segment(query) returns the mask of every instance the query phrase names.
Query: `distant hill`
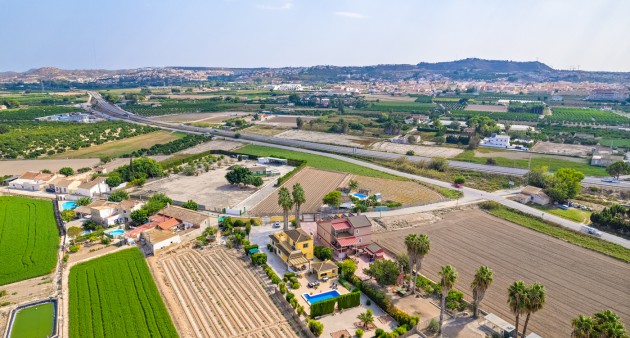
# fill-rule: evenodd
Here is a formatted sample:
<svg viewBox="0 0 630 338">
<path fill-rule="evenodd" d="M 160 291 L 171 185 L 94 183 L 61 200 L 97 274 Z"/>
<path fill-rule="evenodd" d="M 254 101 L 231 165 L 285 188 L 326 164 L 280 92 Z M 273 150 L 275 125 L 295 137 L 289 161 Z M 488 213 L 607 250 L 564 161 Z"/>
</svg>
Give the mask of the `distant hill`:
<svg viewBox="0 0 630 338">
<path fill-rule="evenodd" d="M 485 72 L 505 73 L 512 72 L 551 72 L 555 70 L 543 63 L 535 61 L 523 62 L 500 60 L 487 60 L 475 58 L 466 58 L 468 59 L 446 62 L 428 63 L 422 62 L 417 65 L 418 69 L 427 71 L 440 72 L 447 72 L 461 70 L 471 70 Z"/>
</svg>

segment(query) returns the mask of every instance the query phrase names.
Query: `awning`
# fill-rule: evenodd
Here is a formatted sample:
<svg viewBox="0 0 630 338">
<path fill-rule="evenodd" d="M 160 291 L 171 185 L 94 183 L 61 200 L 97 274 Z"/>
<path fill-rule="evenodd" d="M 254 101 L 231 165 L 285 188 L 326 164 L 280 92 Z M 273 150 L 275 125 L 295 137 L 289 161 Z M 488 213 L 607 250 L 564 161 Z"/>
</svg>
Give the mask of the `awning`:
<svg viewBox="0 0 630 338">
<path fill-rule="evenodd" d="M 343 222 L 333 223 L 332 226 L 336 231 L 346 230 L 351 228 L 350 224 L 346 221 Z"/>
<path fill-rule="evenodd" d="M 308 259 L 305 256 L 301 255 L 300 256 L 293 258 L 289 259 L 288 264 L 291 266 L 298 266 L 303 265 L 308 263 Z"/>
<path fill-rule="evenodd" d="M 487 315 L 486 314 L 485 318 L 488 322 L 506 332 L 513 332 L 516 328 L 511 324 L 494 314 L 491 313 Z"/>
<path fill-rule="evenodd" d="M 339 238 L 337 240 L 338 244 L 342 247 L 344 247 L 353 246 L 358 244 L 358 241 L 356 237 L 352 236 L 351 237 Z"/>
<path fill-rule="evenodd" d="M 255 247 L 248 250 L 248 252 L 249 255 L 256 253 L 260 252 L 259 251 L 259 248 L 257 247 Z"/>
</svg>

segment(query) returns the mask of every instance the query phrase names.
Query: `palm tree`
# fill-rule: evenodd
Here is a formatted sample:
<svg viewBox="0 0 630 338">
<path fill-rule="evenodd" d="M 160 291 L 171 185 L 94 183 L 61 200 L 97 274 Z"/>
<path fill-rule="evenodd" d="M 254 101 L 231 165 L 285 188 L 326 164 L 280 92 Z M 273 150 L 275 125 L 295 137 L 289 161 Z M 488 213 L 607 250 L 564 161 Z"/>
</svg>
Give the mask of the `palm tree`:
<svg viewBox="0 0 630 338">
<path fill-rule="evenodd" d="M 413 277 L 412 288 L 412 293 L 416 293 L 417 278 L 421 271 L 422 264 L 422 260 L 426 254 L 430 251 L 430 241 L 428 236 L 424 234 L 410 234 L 405 237 L 405 244 L 407 249 L 407 253 L 409 257 L 410 268 L 412 271 L 412 275 L 415 268 L 416 273 Z"/>
<path fill-rule="evenodd" d="M 305 192 L 300 183 L 297 183 L 293 185 L 292 195 L 295 206 L 296 211 L 295 216 L 296 228 L 300 228 L 300 207 L 306 202 L 305 193 Z"/>
<path fill-rule="evenodd" d="M 606 310 L 601 312 L 594 314 L 593 319 L 594 323 L 593 327 L 593 331 L 597 334 L 598 337 L 615 338 L 627 338 L 624 326 L 621 324 L 619 316 L 614 312 L 610 310 Z"/>
<path fill-rule="evenodd" d="M 474 318 L 478 318 L 479 310 L 479 306 L 485 295 L 485 293 L 488 288 L 493 282 L 493 273 L 488 266 L 481 266 L 477 271 L 471 283 L 471 287 L 473 291 L 473 314 Z"/>
<path fill-rule="evenodd" d="M 278 198 L 278 205 L 283 209 L 284 223 L 284 231 L 288 231 L 289 227 L 288 223 L 289 213 L 293 206 L 293 201 L 291 195 L 286 187 L 282 187 L 279 191 Z"/>
<path fill-rule="evenodd" d="M 520 280 L 513 283 L 508 289 L 508 302 L 510 309 L 515 316 L 515 329 L 516 335 L 518 335 L 518 331 L 520 315 L 524 312 L 525 301 L 527 292 L 525 284 L 522 280 Z"/>
<path fill-rule="evenodd" d="M 458 275 L 454 267 L 450 265 L 443 266 L 439 274 L 441 277 L 441 283 L 440 281 L 442 295 L 441 300 L 440 317 L 438 334 L 441 334 L 443 322 L 443 317 L 446 305 L 446 298 L 448 294 L 453 287 L 457 279 Z"/>
<path fill-rule="evenodd" d="M 593 331 L 594 326 L 593 319 L 590 317 L 582 315 L 578 315 L 580 316 L 572 320 L 572 324 L 573 330 L 571 336 L 575 338 L 591 338 L 591 334 Z"/>
<path fill-rule="evenodd" d="M 367 309 L 367 311 L 363 313 L 360 313 L 357 317 L 363 325 L 366 330 L 368 329 L 368 325 L 373 324 L 374 322 L 374 318 L 373 314 L 372 309 Z"/>
<path fill-rule="evenodd" d="M 543 308 L 546 298 L 546 293 L 545 289 L 543 285 L 539 283 L 535 283 L 527 289 L 524 310 L 526 314 L 526 318 L 524 323 L 522 336 L 525 337 L 528 324 L 531 314 L 535 313 Z"/>
<path fill-rule="evenodd" d="M 351 191 L 354 190 L 358 189 L 359 185 L 358 181 L 354 180 L 350 180 L 349 185 L 350 186 L 348 186 Z"/>
</svg>

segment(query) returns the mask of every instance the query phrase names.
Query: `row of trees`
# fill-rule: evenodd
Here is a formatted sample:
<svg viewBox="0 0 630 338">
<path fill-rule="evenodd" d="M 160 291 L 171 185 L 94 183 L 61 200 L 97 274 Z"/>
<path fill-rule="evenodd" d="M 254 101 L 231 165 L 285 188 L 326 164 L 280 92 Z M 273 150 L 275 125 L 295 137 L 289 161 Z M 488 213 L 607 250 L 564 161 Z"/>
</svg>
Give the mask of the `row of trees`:
<svg viewBox="0 0 630 338">
<path fill-rule="evenodd" d="M 281 187 L 278 194 L 278 205 L 283 209 L 284 229 L 286 232 L 289 228 L 289 211 L 295 207 L 295 223 L 296 227 L 300 227 L 300 209 L 302 205 L 306 202 L 306 195 L 304 190 L 300 183 L 295 183 L 292 188 L 292 192 L 289 192 L 288 188 L 284 187 Z"/>
<path fill-rule="evenodd" d="M 597 226 L 608 228 L 617 233 L 622 235 L 626 235 L 630 234 L 630 209 L 616 204 L 605 208 L 600 212 L 593 212 L 590 217 L 590 220 Z"/>
<path fill-rule="evenodd" d="M 578 195 L 581 190 L 581 182 L 585 177 L 583 173 L 571 168 L 560 168 L 553 174 L 549 174 L 547 166 L 541 166 L 531 170 L 527 175 L 528 184 L 537 187 L 543 188 L 545 193 L 550 197 L 552 201 L 563 202 Z"/>
</svg>

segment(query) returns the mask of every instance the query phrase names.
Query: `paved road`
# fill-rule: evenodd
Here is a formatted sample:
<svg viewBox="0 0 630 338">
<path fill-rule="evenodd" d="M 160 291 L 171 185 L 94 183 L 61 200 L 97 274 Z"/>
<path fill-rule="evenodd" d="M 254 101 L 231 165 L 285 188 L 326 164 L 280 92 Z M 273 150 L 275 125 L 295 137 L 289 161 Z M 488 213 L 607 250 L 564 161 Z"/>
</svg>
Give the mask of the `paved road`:
<svg viewBox="0 0 630 338">
<path fill-rule="evenodd" d="M 273 144 L 321 151 L 333 153 L 389 160 L 394 160 L 404 156 L 399 154 L 383 152 L 357 148 L 286 139 L 281 138 L 239 133 L 241 139 L 248 141 L 255 141 L 262 142 L 267 145 Z M 209 134 L 227 137 L 233 137 L 238 133 L 213 129 L 196 127 L 179 124 L 157 121 L 133 114 L 107 102 L 96 93 L 89 92 L 96 101 L 95 109 L 107 115 L 106 117 L 138 123 L 145 124 L 150 124 L 164 129 L 178 131 L 200 134 Z M 513 168 L 480 164 L 451 160 L 449 160 L 449 166 L 453 168 L 483 172 L 511 175 L 518 176 L 522 176 L 528 173 L 526 169 Z M 587 177 L 583 180 L 583 184 L 605 187 L 630 190 L 630 182 L 620 182 L 616 183 L 604 182 L 598 177 Z M 420 161 L 430 161 L 432 158 L 420 156 L 405 156 L 410 160 L 415 162 Z"/>
<path fill-rule="evenodd" d="M 351 154 L 365 154 L 361 152 L 376 153 L 375 157 L 367 154 L 363 156 L 382 158 L 388 156 L 401 157 L 398 155 L 352 148 L 317 144 L 306 142 L 264 137 L 253 135 L 242 135 L 241 138 L 248 143 L 270 146 L 278 148 L 303 152 L 329 157 L 399 176 L 416 180 L 447 188 L 452 188 L 450 183 L 402 172 L 367 162 L 331 153 L 330 152 L 347 154 L 346 149 L 354 149 Z M 483 200 L 491 200 L 534 216 L 541 216 L 545 219 L 576 231 L 581 231 L 584 225 L 550 214 L 544 213 L 539 210 L 505 198 L 505 193 L 498 192 L 490 193 L 475 189 L 465 187 L 461 189 L 465 197 L 454 203 L 470 203 Z M 136 116 L 106 102 L 95 93 L 91 93 L 98 101 L 96 107 L 99 111 L 118 115 L 113 118 L 139 123 L 153 123 L 153 120 Z M 177 130 L 195 133 L 209 133 L 220 136 L 231 137 L 235 134 L 231 132 L 210 130 L 209 129 L 168 124 L 168 126 L 160 126 Z M 383 216 L 392 215 L 398 215 L 431 210 L 429 206 L 422 206 L 389 211 L 381 213 Z M 602 239 L 630 248 L 630 241 L 611 234 L 603 233 Z M 436 204 L 432 210 L 452 206 L 453 201 Z M 302 143 L 308 146 L 313 146 L 316 150 L 301 147 Z M 343 148 L 344 151 L 329 150 Z M 484 167 L 499 168 L 503 167 L 483 166 Z M 284 142 L 274 142 L 279 139 Z M 298 142 L 297 146 L 292 143 Z M 455 162 L 451 160 L 450 165 Z M 318 150 L 331 151 L 324 152 Z M 279 144 L 287 142 L 288 144 Z"/>
</svg>

